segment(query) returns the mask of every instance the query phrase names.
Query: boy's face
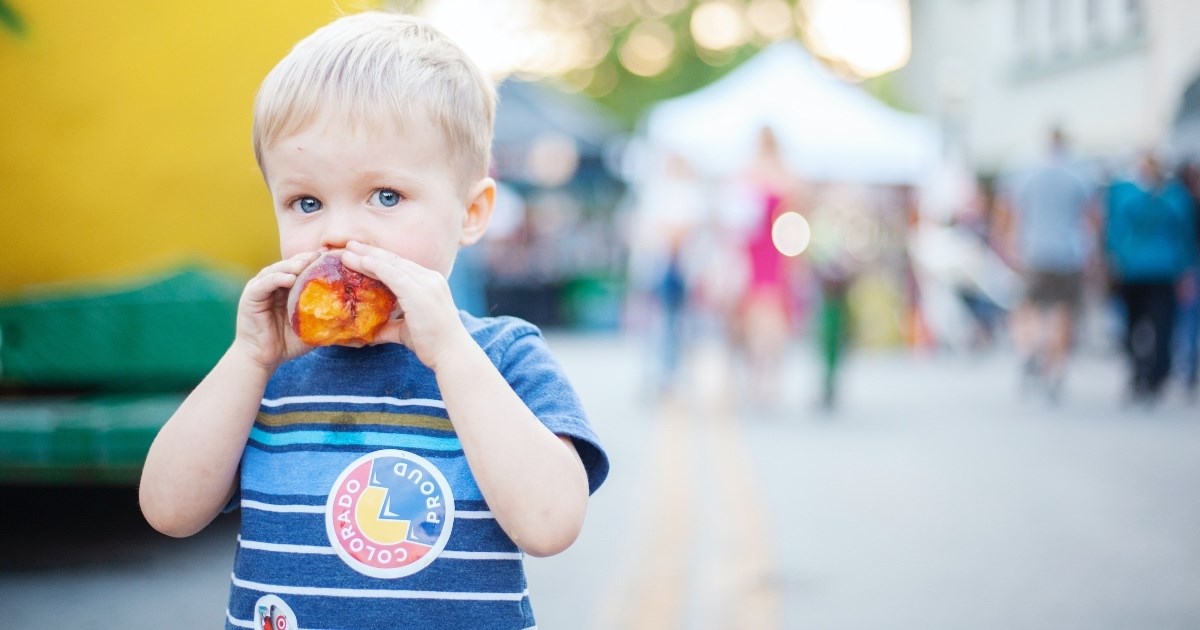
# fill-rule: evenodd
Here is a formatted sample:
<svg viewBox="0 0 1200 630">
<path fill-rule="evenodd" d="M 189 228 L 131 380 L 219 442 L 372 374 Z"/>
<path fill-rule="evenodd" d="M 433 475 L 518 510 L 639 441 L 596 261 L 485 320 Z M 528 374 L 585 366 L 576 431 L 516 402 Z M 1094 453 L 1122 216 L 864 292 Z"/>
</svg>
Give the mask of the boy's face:
<svg viewBox="0 0 1200 630">
<path fill-rule="evenodd" d="M 276 213 L 282 258 L 323 248 L 340 249 L 353 240 L 382 248 L 448 276 L 459 247 L 477 241 L 487 226 L 495 187 L 489 178 L 480 181 L 464 194 L 458 174 L 448 159 L 440 129 L 422 119 L 411 120 L 404 130 L 393 127 L 380 130 L 359 129 L 320 117 L 297 132 L 263 148 L 263 166 Z"/>
</svg>

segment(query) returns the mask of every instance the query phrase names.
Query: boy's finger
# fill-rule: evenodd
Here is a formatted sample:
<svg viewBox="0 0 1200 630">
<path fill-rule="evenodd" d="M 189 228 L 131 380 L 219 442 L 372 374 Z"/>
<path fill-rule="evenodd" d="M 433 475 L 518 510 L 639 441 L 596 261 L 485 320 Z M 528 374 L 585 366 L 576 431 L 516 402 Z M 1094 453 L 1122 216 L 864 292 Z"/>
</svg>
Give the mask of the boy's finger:
<svg viewBox="0 0 1200 630">
<path fill-rule="evenodd" d="M 382 248 L 365 244 L 355 241 L 350 241 L 347 246 L 347 253 L 359 256 L 363 258 L 372 258 L 388 264 L 411 267 L 421 267 L 418 264 L 404 257 Z"/>
<path fill-rule="evenodd" d="M 352 241 L 347 244 L 346 253 L 363 258 L 369 257 L 388 262 L 393 262 L 398 261 L 400 257 L 388 251 L 378 247 L 367 245 L 356 241 Z"/>
<path fill-rule="evenodd" d="M 277 263 L 281 269 L 297 273 L 301 272 L 315 261 L 320 256 L 320 252 L 309 251 L 300 253 Z"/>
<path fill-rule="evenodd" d="M 395 293 L 400 294 L 409 282 L 411 277 L 410 271 L 400 264 L 393 260 L 385 259 L 379 256 L 364 256 L 348 251 L 343 257 L 343 262 L 347 267 L 380 281 L 386 285 Z"/>
<path fill-rule="evenodd" d="M 353 271 L 367 275 L 378 280 L 373 273 L 369 273 L 364 267 L 362 262 L 364 257 L 357 253 L 348 250 L 342 253 L 341 258 L 342 263 L 348 268 Z"/>
<path fill-rule="evenodd" d="M 270 274 L 282 271 L 294 274 L 298 274 L 310 265 L 319 256 L 319 252 L 304 252 L 274 263 L 262 269 L 257 275 L 257 277 L 264 277 Z"/>
<path fill-rule="evenodd" d="M 374 278 L 382 281 L 383 279 L 378 276 L 378 271 L 382 269 L 389 268 L 398 269 L 398 262 L 393 258 L 388 258 L 383 254 L 378 253 L 364 254 L 348 251 L 342 254 L 342 262 L 349 268 Z"/>
<path fill-rule="evenodd" d="M 247 286 L 246 296 L 256 302 L 266 302 L 271 300 L 277 290 L 289 288 L 294 285 L 297 278 L 296 274 L 283 271 L 276 271 L 261 275 L 252 280 Z"/>
<path fill-rule="evenodd" d="M 375 339 L 368 345 L 377 345 L 389 343 L 399 343 L 404 344 L 403 328 L 406 323 L 402 320 L 392 320 L 385 324 L 376 334 Z"/>
<path fill-rule="evenodd" d="M 355 240 L 347 241 L 346 250 L 362 255 L 363 255 L 376 250 L 380 250 L 381 248 L 366 244 Z"/>
</svg>

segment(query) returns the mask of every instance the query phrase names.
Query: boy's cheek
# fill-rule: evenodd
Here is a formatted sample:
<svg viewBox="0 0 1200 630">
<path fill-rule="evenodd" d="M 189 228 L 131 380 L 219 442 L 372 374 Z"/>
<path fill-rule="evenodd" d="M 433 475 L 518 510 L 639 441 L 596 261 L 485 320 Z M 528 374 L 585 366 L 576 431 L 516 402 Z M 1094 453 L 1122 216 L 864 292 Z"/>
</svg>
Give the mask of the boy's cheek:
<svg viewBox="0 0 1200 630">
<path fill-rule="evenodd" d="M 282 230 L 281 228 L 279 237 L 281 258 L 286 259 L 307 252 L 319 252 L 328 249 L 322 247 L 321 243 L 290 230 Z"/>
</svg>

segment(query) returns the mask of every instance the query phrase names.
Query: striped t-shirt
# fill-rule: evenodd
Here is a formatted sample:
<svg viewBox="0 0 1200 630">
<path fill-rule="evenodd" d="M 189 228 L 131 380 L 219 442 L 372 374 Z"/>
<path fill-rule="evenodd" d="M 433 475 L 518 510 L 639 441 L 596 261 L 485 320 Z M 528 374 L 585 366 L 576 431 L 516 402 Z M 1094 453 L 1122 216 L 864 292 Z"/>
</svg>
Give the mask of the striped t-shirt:
<svg viewBox="0 0 1200 630">
<path fill-rule="evenodd" d="M 364 348 L 322 347 L 280 367 L 267 388 L 242 459 L 237 506 L 241 507 L 241 524 L 225 628 L 302 628 L 371 630 L 397 627 L 519 629 L 535 627 L 520 551 L 496 523 L 472 475 L 432 374 L 407 348 L 392 344 Z M 586 418 L 579 401 L 535 326 L 514 318 L 476 318 L 463 314 L 463 322 L 515 391 L 550 431 L 573 438 L 587 472 L 590 490 L 595 492 L 608 473 L 608 460 Z"/>
</svg>

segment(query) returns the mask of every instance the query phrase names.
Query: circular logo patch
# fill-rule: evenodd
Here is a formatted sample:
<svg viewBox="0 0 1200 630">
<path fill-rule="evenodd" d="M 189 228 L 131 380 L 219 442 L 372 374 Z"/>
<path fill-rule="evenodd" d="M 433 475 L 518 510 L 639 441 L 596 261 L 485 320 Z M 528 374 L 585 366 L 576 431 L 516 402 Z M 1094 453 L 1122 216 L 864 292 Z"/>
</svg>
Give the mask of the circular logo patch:
<svg viewBox="0 0 1200 630">
<path fill-rule="evenodd" d="M 389 449 L 373 452 L 355 460 L 339 475 L 329 495 L 326 512 L 326 528 L 331 545 L 341 559 L 359 573 L 378 578 L 397 578 L 413 574 L 428 566 L 444 548 L 450 536 L 454 515 L 454 502 L 450 486 L 440 471 L 424 458 L 402 450 Z"/>
<path fill-rule="evenodd" d="M 265 595 L 258 600 L 255 605 L 254 629 L 259 630 L 300 630 L 295 615 L 287 604 L 276 595 Z"/>
</svg>

